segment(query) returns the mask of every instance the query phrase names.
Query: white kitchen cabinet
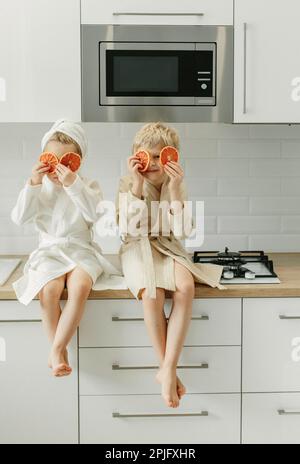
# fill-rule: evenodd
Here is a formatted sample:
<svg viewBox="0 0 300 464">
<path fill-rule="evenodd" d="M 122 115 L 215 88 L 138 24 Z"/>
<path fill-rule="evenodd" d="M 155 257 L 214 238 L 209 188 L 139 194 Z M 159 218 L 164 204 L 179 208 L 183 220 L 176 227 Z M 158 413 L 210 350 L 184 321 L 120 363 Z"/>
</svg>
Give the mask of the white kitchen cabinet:
<svg viewBox="0 0 300 464">
<path fill-rule="evenodd" d="M 80 121 L 81 117 L 80 37 L 80 0 L 0 0 L 0 122 L 49 122 L 64 117 Z"/>
<path fill-rule="evenodd" d="M 199 443 L 227 443 L 238 444 L 240 439 L 240 396 L 232 394 L 226 395 L 185 395 L 181 401 L 180 407 L 176 410 L 168 408 L 164 405 L 160 395 L 118 396 L 82 396 L 80 400 L 80 407 L 81 413 L 80 418 L 81 444 L 111 443 L 126 444 L 152 443 L 156 444 L 163 443 L 175 444 L 182 443 L 192 444 Z"/>
<path fill-rule="evenodd" d="M 243 392 L 277 392 L 300 391 L 300 298 L 255 298 L 244 300 L 243 309 Z"/>
<path fill-rule="evenodd" d="M 233 25 L 233 0 L 187 0 L 183 3 L 179 1 L 169 0 L 150 2 L 146 0 L 112 0 L 109 2 L 100 2 L 97 0 L 82 0 L 82 24 L 89 24 L 155 24 L 178 25 L 199 25 L 203 24 L 208 25 Z"/>
<path fill-rule="evenodd" d="M 0 430 L 0 444 L 76 444 L 78 440 L 78 381 L 76 336 L 71 344 L 69 352 L 73 372 L 71 376 L 62 378 L 54 378 L 47 364 L 49 348 L 47 340 L 39 321 L 29 322 L 8 321 L 0 323 L 0 388 L 0 409 L 1 413 Z M 1 301 L 0 310 L 0 320 L 1 318 L 1 308 L 10 302 Z"/>
<path fill-rule="evenodd" d="M 242 444 L 300 444 L 300 393 L 266 393 L 264 394 L 244 394 L 242 402 L 242 415 L 243 419 L 242 432 Z"/>
<path fill-rule="evenodd" d="M 80 349 L 79 361 L 80 367 L 80 395 L 139 394 L 149 394 L 153 393 L 160 394 L 161 389 L 159 384 L 154 380 L 158 367 L 158 363 L 153 348 L 143 347 L 132 347 L 130 348 L 108 348 Z M 185 347 L 180 357 L 178 365 L 178 375 L 187 388 L 188 393 L 240 393 L 241 367 L 241 347 Z"/>
<path fill-rule="evenodd" d="M 123 299 L 125 300 L 89 300 L 83 319 L 80 325 L 79 338 L 80 347 L 151 346 L 144 322 L 141 302 Z M 241 345 L 241 299 L 194 299 L 192 319 L 185 343 L 189 346 L 202 345 Z M 167 299 L 165 306 L 165 312 L 168 317 L 171 307 L 171 300 Z"/>
<path fill-rule="evenodd" d="M 235 27 L 234 76 L 235 87 L 234 94 L 234 122 L 241 123 L 300 123 L 300 76 L 299 59 L 300 51 L 299 28 L 300 4 L 298 0 L 287 0 L 283 2 L 271 0 L 235 0 L 234 23 Z"/>
</svg>

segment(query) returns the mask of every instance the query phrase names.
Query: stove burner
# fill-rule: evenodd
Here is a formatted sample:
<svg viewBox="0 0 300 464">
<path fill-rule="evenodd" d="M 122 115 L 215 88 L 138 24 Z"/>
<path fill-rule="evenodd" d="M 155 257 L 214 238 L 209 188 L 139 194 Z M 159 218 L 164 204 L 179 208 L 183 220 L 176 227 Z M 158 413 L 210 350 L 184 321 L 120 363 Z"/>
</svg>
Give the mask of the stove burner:
<svg viewBox="0 0 300 464">
<path fill-rule="evenodd" d="M 196 263 L 209 263 L 223 266 L 222 278 L 228 281 L 236 278 L 239 279 L 243 279 L 246 281 L 265 278 L 277 278 L 277 276 L 274 272 L 273 267 L 273 263 L 263 251 L 250 251 L 230 252 L 227 246 L 224 252 L 216 252 L 218 251 L 207 252 L 195 251 L 193 261 Z M 258 274 L 252 269 L 248 269 L 255 265 L 256 262 L 260 269 Z"/>
</svg>

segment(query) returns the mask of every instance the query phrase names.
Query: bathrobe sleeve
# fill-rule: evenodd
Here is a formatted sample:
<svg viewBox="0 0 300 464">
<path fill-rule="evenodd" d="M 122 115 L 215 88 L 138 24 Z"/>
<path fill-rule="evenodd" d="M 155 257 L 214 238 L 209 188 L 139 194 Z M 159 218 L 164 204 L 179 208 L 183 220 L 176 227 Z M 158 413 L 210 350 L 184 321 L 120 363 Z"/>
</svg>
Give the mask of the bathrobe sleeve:
<svg viewBox="0 0 300 464">
<path fill-rule="evenodd" d="M 103 200 L 102 192 L 99 185 L 97 181 L 91 181 L 80 178 L 79 175 L 71 186 L 67 187 L 64 186 L 64 189 L 83 216 L 86 221 L 90 223 L 95 223 L 99 219 L 100 215 L 98 212 L 98 207 L 99 203 Z"/>
<path fill-rule="evenodd" d="M 11 213 L 11 218 L 14 223 L 18 225 L 23 225 L 33 223 L 38 212 L 39 206 L 39 196 L 42 188 L 42 184 L 36 185 L 31 185 L 29 179 L 21 191 L 17 200 L 17 202 Z"/>
<path fill-rule="evenodd" d="M 186 239 L 191 235 L 194 225 L 194 221 L 192 216 L 192 212 L 189 208 L 187 204 L 183 203 L 188 200 L 187 190 L 184 182 L 182 182 L 180 186 L 180 200 L 183 205 L 179 212 L 173 211 L 171 207 L 168 217 L 170 225 L 170 229 L 173 233 L 176 238 L 180 240 Z"/>
<path fill-rule="evenodd" d="M 147 203 L 144 197 L 139 198 L 132 193 L 132 188 L 133 184 L 130 177 L 125 176 L 120 179 L 118 193 L 116 200 L 116 221 L 119 226 L 121 235 L 130 235 L 130 223 L 134 228 L 134 224 L 133 222 L 135 217 L 139 218 L 138 225 L 139 229 L 143 227 L 142 221 L 145 220 L 144 226 L 146 231 L 148 228 L 148 216 Z"/>
</svg>

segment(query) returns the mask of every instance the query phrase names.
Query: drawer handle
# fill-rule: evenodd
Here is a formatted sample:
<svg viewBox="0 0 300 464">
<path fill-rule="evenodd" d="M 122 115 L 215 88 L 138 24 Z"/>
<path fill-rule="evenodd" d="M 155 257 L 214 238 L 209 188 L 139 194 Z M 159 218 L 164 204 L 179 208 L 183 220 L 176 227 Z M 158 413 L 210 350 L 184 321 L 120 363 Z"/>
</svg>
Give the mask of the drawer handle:
<svg viewBox="0 0 300 464">
<path fill-rule="evenodd" d="M 112 321 L 115 322 L 125 322 L 130 321 L 128 322 L 135 321 L 144 321 L 144 319 L 142 318 L 123 318 L 116 316 L 112 316 Z M 204 321 L 209 320 L 209 316 L 205 315 L 199 315 L 201 316 L 196 316 L 191 318 L 191 320 L 197 320 Z"/>
<path fill-rule="evenodd" d="M 148 414 L 122 414 L 118 412 L 112 413 L 112 417 L 115 418 L 131 418 L 152 417 L 197 417 L 195 416 L 200 417 L 209 416 L 208 411 L 202 411 L 198 413 L 190 413 L 166 414 L 168 413 L 162 414 L 158 413 Z"/>
<path fill-rule="evenodd" d="M 279 319 L 284 320 L 300 320 L 300 316 L 291 316 L 279 315 Z"/>
<path fill-rule="evenodd" d="M 300 411 L 289 411 L 282 409 L 281 409 L 277 411 L 279 415 L 300 415 Z"/>
<path fill-rule="evenodd" d="M 160 367 L 156 366 L 150 366 L 152 365 L 144 366 L 121 366 L 117 363 L 113 363 L 115 364 L 112 364 L 112 370 L 138 370 L 153 369 L 157 369 Z M 206 362 L 196 365 L 180 365 L 176 367 L 179 369 L 208 369 L 209 367 L 208 363 L 204 363 Z"/>
<path fill-rule="evenodd" d="M 196 13 L 198 12 L 184 12 L 180 13 L 172 12 L 113 12 L 113 16 L 164 16 L 205 16 L 203 12 Z"/>
</svg>

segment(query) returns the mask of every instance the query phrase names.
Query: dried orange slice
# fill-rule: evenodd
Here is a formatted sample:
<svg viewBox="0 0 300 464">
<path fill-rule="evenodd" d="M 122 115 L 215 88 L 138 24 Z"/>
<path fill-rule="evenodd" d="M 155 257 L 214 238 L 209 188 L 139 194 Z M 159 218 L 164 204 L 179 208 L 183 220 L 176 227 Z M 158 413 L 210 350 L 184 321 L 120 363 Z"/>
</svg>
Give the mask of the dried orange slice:
<svg viewBox="0 0 300 464">
<path fill-rule="evenodd" d="M 135 153 L 135 155 L 139 160 L 142 165 L 142 168 L 139 169 L 140 172 L 144 172 L 148 169 L 150 161 L 150 156 L 148 152 L 144 150 L 142 150 Z"/>
<path fill-rule="evenodd" d="M 45 152 L 40 155 L 39 161 L 44 163 L 48 165 L 50 168 L 48 172 L 48 173 L 52 173 L 55 171 L 57 163 L 59 162 L 57 156 L 53 153 L 49 152 Z"/>
<path fill-rule="evenodd" d="M 161 150 L 160 155 L 160 163 L 163 165 L 170 161 L 178 162 L 179 158 L 179 154 L 178 150 L 174 147 L 170 146 L 166 146 Z"/>
<path fill-rule="evenodd" d="M 77 171 L 79 168 L 81 164 L 81 158 L 79 154 L 73 152 L 69 152 L 67 153 L 66 153 L 60 158 L 59 163 L 60 163 L 67 167 L 73 172 Z"/>
</svg>

